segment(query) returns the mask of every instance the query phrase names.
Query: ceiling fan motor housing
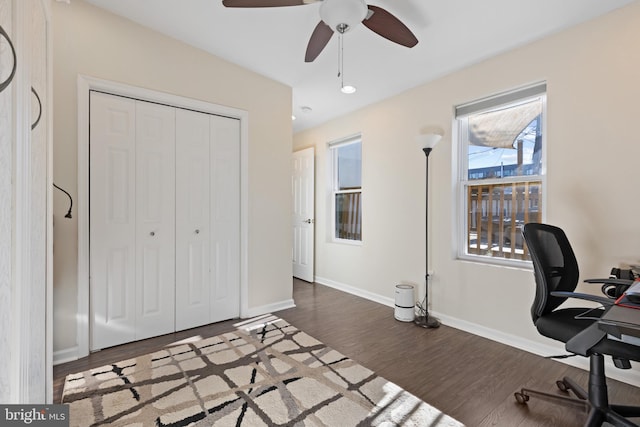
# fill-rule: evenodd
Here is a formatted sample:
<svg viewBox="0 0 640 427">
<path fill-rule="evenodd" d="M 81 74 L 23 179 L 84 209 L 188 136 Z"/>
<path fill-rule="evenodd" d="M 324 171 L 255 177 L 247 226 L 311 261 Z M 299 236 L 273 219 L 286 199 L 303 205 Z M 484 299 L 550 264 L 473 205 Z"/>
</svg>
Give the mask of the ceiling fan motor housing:
<svg viewBox="0 0 640 427">
<path fill-rule="evenodd" d="M 330 28 L 341 33 L 348 31 L 364 20 L 367 15 L 368 10 L 367 6 L 363 0 L 324 0 L 320 7 L 320 17 Z"/>
</svg>

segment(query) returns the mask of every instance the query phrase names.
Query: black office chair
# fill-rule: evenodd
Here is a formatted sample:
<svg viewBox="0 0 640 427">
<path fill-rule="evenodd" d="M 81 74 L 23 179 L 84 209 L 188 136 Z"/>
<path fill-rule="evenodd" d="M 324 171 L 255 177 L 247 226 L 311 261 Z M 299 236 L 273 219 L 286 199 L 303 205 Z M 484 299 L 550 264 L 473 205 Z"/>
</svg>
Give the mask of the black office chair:
<svg viewBox="0 0 640 427">
<path fill-rule="evenodd" d="M 640 361 L 640 347 L 618 341 L 608 339 L 606 333 L 598 328 L 597 320 L 606 310 L 602 308 L 558 308 L 570 296 L 598 302 L 606 306 L 612 304 L 614 300 L 610 298 L 574 292 L 579 280 L 579 271 L 575 255 L 563 230 L 554 226 L 536 223 L 529 223 L 524 226 L 523 235 L 533 262 L 536 287 L 535 298 L 531 307 L 531 313 L 534 324 L 541 335 L 566 343 L 567 350 L 575 355 L 587 356 L 590 360 L 589 383 L 588 393 L 570 378 L 566 377 L 556 382 L 559 389 L 563 391 L 571 391 L 579 398 L 575 399 L 557 394 L 546 393 L 524 388 L 514 394 L 518 402 L 524 404 L 534 395 L 575 403 L 583 406 L 589 413 L 585 427 L 601 426 L 606 420 L 616 426 L 638 426 L 625 418 L 630 417 L 640 417 L 640 407 L 609 404 L 604 365 L 604 355 L 612 356 L 617 367 L 627 369 L 631 367 L 630 361 Z"/>
</svg>

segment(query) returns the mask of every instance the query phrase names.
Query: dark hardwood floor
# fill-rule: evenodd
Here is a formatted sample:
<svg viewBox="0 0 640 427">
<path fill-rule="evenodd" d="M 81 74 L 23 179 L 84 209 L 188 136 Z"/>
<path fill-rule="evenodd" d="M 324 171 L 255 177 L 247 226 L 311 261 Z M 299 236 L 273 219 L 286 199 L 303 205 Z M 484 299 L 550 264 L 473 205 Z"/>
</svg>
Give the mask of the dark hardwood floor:
<svg viewBox="0 0 640 427">
<path fill-rule="evenodd" d="M 583 425 L 587 415 L 577 408 L 532 397 L 527 405 L 516 404 L 513 393 L 523 386 L 559 394 L 555 384 L 556 380 L 567 374 L 586 387 L 587 375 L 585 371 L 446 326 L 427 330 L 394 319 L 392 308 L 320 285 L 294 280 L 294 297 L 296 308 L 280 311 L 275 314 L 340 352 L 395 383 L 468 426 L 533 427 L 549 426 L 576 427 Z M 233 330 L 234 320 L 219 323 L 107 349 L 92 354 L 88 357 L 54 367 L 54 401 L 60 401 L 65 375 L 154 351 L 168 344 L 196 335 L 207 337 Z M 640 405 L 640 389 L 617 381 L 608 380 L 609 397 L 617 403 Z"/>
</svg>

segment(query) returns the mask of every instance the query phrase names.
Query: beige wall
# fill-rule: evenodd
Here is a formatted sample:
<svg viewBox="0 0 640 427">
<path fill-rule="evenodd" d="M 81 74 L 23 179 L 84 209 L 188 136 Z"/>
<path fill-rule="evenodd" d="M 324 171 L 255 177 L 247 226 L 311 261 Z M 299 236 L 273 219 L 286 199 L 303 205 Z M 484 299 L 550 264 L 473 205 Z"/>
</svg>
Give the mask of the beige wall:
<svg viewBox="0 0 640 427">
<path fill-rule="evenodd" d="M 404 281 L 423 283 L 424 272 L 424 156 L 414 140 L 424 126 L 439 126 L 447 132 L 430 157 L 430 267 L 434 271 L 431 302 L 434 311 L 475 328 L 492 330 L 494 334 L 551 344 L 536 333 L 528 313 L 535 286 L 531 270 L 490 266 L 456 260 L 453 242 L 455 197 L 452 165 L 457 146 L 452 139 L 453 106 L 531 83 L 546 80 L 548 85 L 547 144 L 547 221 L 565 228 L 580 262 L 582 278 L 606 276 L 611 267 L 623 262 L 640 262 L 639 190 L 635 164 L 640 158 L 640 133 L 636 127 L 638 114 L 640 55 L 640 3 L 636 3 L 598 19 L 485 61 L 316 128 L 294 135 L 294 150 L 315 145 L 317 158 L 316 179 L 316 275 L 327 282 L 342 284 L 392 299 L 395 284 Z M 363 134 L 363 243 L 361 247 L 335 244 L 328 241 L 326 226 L 329 222 L 326 189 L 328 168 L 326 142 L 359 132 Z"/>
<path fill-rule="evenodd" d="M 77 75 L 81 74 L 245 110 L 249 114 L 248 235 L 248 260 L 249 310 L 289 300 L 292 296 L 291 281 L 290 195 L 291 111 L 291 89 L 283 85 L 94 7 L 80 0 L 74 0 L 71 4 L 53 3 L 54 112 L 54 181 L 72 194 L 77 203 Z M 77 268 L 77 215 L 71 220 L 63 218 L 69 203 L 64 194 L 56 191 L 54 205 L 54 352 L 65 351 L 76 346 Z"/>
</svg>

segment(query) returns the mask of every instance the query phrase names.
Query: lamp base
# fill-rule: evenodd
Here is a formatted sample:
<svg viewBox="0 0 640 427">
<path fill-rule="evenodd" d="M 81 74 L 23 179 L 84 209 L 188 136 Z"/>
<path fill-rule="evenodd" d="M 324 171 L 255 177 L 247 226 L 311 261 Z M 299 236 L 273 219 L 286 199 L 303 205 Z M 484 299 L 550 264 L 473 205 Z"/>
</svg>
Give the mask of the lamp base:
<svg viewBox="0 0 640 427">
<path fill-rule="evenodd" d="M 425 328 L 438 328 L 440 325 L 440 321 L 436 318 L 427 314 L 426 316 L 417 316 L 414 321 L 414 323 L 418 326 Z"/>
</svg>

